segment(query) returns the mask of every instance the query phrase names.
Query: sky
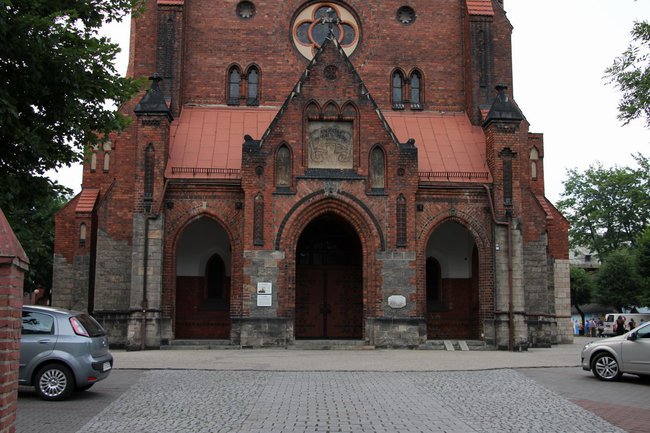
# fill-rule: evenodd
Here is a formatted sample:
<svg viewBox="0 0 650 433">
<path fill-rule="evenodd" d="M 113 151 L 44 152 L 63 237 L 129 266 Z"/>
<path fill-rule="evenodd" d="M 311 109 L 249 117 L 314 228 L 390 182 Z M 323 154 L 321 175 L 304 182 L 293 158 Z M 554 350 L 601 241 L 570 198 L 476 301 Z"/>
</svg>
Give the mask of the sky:
<svg viewBox="0 0 650 433">
<path fill-rule="evenodd" d="M 563 184 L 568 169 L 586 170 L 589 166 L 600 162 L 606 167 L 635 165 L 632 154 L 641 153 L 650 157 L 650 128 L 646 128 L 643 121 L 636 121 L 624 126 L 617 118 L 620 95 L 614 86 L 606 84 L 604 72 L 617 56 L 621 55 L 631 42 L 631 31 L 634 21 L 650 20 L 650 0 L 504 0 L 507 15 L 514 28 L 512 34 L 513 56 L 513 82 L 512 96 L 522 110 L 530 125 L 530 132 L 544 133 L 544 168 L 546 196 L 556 204 L 564 190 Z M 125 74 L 128 55 L 129 22 L 106 27 L 103 32 L 124 48 L 116 65 L 121 73 Z M 80 191 L 82 170 L 79 165 L 61 169 L 52 176 L 76 192 Z"/>
</svg>

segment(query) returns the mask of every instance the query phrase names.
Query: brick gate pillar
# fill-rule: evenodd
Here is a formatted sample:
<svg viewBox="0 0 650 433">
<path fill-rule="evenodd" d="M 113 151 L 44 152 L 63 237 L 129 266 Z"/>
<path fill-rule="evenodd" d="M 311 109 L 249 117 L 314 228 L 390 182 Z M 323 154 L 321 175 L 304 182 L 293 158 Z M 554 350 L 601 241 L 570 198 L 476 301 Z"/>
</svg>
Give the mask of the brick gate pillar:
<svg viewBox="0 0 650 433">
<path fill-rule="evenodd" d="M 18 241 L 4 214 L 0 208 L 0 379 L 0 433 L 12 433 L 16 431 L 15 425 L 16 417 L 16 404 L 18 385 L 18 380 L 22 303 L 24 274 L 28 269 L 29 262 L 22 247 Z"/>
</svg>

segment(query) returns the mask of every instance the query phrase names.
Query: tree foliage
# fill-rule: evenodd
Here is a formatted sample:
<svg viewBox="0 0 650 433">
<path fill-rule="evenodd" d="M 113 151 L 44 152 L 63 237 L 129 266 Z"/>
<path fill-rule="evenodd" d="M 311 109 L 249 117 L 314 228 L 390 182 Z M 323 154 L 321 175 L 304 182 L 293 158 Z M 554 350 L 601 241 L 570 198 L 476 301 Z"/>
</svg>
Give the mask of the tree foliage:
<svg viewBox="0 0 650 433">
<path fill-rule="evenodd" d="M 642 297 L 641 283 L 632 249 L 627 248 L 613 251 L 603 263 L 598 272 L 595 299 L 600 303 L 604 305 L 610 305 L 616 308 L 619 312 L 625 309 L 641 306 L 643 302 Z"/>
<path fill-rule="evenodd" d="M 104 23 L 122 19 L 141 4 L 141 0 L 0 0 L 0 204 L 31 262 L 31 270 L 26 282 L 27 290 L 50 283 L 53 230 L 52 215 L 63 203 L 69 191 L 44 177 L 46 172 L 80 160 L 84 153 L 84 146 L 102 142 L 110 132 L 122 129 L 129 121 L 110 106 L 118 105 L 135 96 L 141 81 L 120 77 L 113 63 L 120 47 L 97 33 Z"/>
<path fill-rule="evenodd" d="M 580 306 L 590 303 L 591 301 L 595 285 L 593 278 L 585 269 L 571 266 L 570 271 L 570 283 L 571 303 L 580 314 L 582 323 L 584 324 L 584 314 Z"/>
<path fill-rule="evenodd" d="M 642 305 L 646 306 L 650 305 L 650 227 L 641 234 L 637 243 L 636 259 L 637 258 L 636 263 L 643 290 Z"/>
<path fill-rule="evenodd" d="M 647 126 L 650 127 L 650 25 L 647 21 L 635 22 L 631 34 L 633 39 L 626 51 L 620 56 L 615 59 L 613 64 L 605 72 L 605 77 L 622 92 L 622 98 L 618 107 L 620 120 L 627 125 L 632 119 L 644 118 Z"/>
<path fill-rule="evenodd" d="M 594 290 L 595 284 L 592 276 L 585 269 L 572 266 L 570 270 L 571 300 L 572 305 L 577 306 L 590 303 L 592 298 L 592 293 Z"/>
<path fill-rule="evenodd" d="M 568 170 L 561 199 L 558 203 L 558 207 L 571 223 L 569 232 L 571 247 L 582 246 L 598 253 L 599 257 L 604 258 L 611 252 L 625 246 L 634 246 L 639 234 L 650 226 L 650 160 L 639 154 L 634 156 L 639 168 L 620 167 L 606 168 L 599 163 L 591 166 L 583 173 L 574 169 Z"/>
<path fill-rule="evenodd" d="M 138 82 L 130 78 L 121 78 L 113 63 L 120 47 L 97 34 L 103 23 L 121 19 L 129 12 L 135 0 L 2 0 L 0 11 L 0 121 L 0 173 L 7 175 L 18 173 L 41 174 L 79 160 L 83 154 L 83 146 L 101 141 L 107 133 L 124 128 L 127 118 L 109 107 L 106 103 L 112 101 L 119 105 L 133 96 L 137 90 Z"/>
</svg>

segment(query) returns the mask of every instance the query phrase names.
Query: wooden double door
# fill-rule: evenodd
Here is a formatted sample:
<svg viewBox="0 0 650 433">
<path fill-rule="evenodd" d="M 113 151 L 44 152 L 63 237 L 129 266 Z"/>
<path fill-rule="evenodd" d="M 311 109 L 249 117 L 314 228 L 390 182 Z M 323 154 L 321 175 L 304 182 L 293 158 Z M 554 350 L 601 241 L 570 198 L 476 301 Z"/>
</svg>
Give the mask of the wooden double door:
<svg viewBox="0 0 650 433">
<path fill-rule="evenodd" d="M 361 267 L 341 265 L 321 266 L 303 265 L 298 267 L 296 281 L 295 338 L 300 339 L 361 339 L 363 332 L 363 299 Z"/>
</svg>

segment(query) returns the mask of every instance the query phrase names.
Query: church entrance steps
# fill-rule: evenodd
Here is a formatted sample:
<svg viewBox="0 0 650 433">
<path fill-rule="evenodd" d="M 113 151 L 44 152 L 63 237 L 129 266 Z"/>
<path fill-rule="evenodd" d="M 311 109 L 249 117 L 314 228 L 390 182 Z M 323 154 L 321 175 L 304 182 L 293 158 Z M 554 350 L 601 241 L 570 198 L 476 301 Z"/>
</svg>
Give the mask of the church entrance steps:
<svg viewBox="0 0 650 433">
<path fill-rule="evenodd" d="M 230 340 L 220 339 L 176 339 L 174 340 L 170 340 L 168 344 L 159 346 L 161 350 L 199 350 L 222 349 L 239 349 L 239 346 L 235 346 L 231 344 Z"/>
<path fill-rule="evenodd" d="M 458 350 L 463 351 L 492 350 L 483 341 L 477 340 L 428 340 L 417 348 L 423 350 L 439 350 L 454 351 Z"/>
<path fill-rule="evenodd" d="M 303 350 L 373 350 L 375 347 L 371 345 L 367 345 L 365 341 L 361 340 L 295 340 L 293 345 L 287 346 L 288 349 Z"/>
</svg>

